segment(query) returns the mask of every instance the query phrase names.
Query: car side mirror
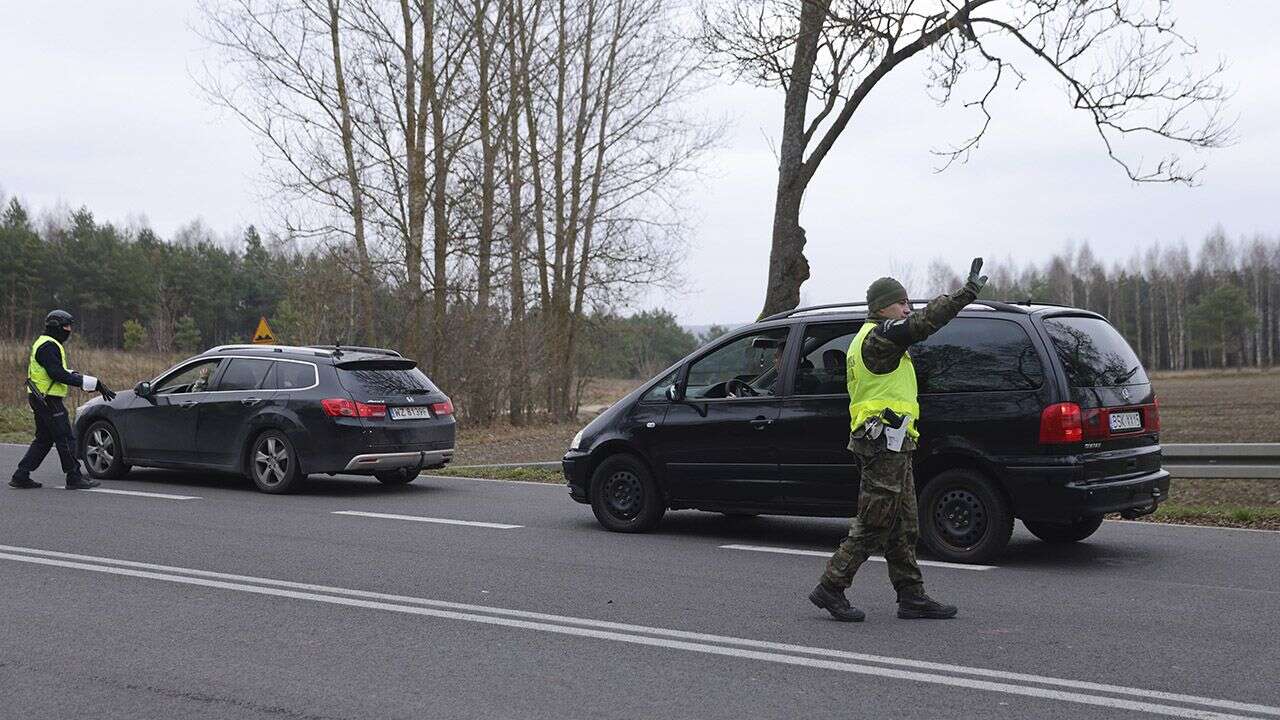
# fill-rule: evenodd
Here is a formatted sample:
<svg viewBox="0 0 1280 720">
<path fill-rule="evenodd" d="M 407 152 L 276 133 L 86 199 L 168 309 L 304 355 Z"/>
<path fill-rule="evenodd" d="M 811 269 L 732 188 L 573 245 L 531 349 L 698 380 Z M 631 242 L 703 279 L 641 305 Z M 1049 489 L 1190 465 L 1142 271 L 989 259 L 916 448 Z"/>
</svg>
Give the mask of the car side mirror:
<svg viewBox="0 0 1280 720">
<path fill-rule="evenodd" d="M 678 386 L 674 384 L 668 386 L 665 392 L 666 398 L 670 401 L 676 401 L 680 399 L 679 397 Z"/>
<path fill-rule="evenodd" d="M 152 395 L 153 389 L 151 383 L 147 381 L 142 381 L 137 384 L 134 389 L 135 395 L 142 398 L 146 398 Z"/>
</svg>

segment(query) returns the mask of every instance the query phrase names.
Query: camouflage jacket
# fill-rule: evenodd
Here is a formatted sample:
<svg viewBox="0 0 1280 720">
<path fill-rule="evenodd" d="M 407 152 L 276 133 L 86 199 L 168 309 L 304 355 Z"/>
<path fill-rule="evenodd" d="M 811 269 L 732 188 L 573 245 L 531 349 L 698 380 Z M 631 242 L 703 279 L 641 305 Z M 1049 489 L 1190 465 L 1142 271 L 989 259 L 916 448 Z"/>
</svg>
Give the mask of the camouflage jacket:
<svg viewBox="0 0 1280 720">
<path fill-rule="evenodd" d="M 903 354 L 907 352 L 910 345 L 923 340 L 936 332 L 957 315 L 960 310 L 976 299 L 977 294 L 974 288 L 967 284 L 963 288 L 949 295 L 943 294 L 930 301 L 925 308 L 901 320 L 890 320 L 873 313 L 867 320 L 877 322 L 876 328 L 866 336 L 862 348 L 862 358 L 865 365 L 872 373 L 881 374 L 893 371 L 898 365 Z"/>
</svg>

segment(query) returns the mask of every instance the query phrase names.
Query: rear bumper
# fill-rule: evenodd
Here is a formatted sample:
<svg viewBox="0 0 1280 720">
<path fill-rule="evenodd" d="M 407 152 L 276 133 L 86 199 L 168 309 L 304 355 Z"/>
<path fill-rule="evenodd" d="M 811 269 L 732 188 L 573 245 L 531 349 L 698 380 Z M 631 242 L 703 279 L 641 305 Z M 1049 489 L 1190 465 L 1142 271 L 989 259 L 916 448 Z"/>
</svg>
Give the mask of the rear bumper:
<svg viewBox="0 0 1280 720">
<path fill-rule="evenodd" d="M 406 467 L 439 467 L 448 463 L 453 458 L 454 448 L 441 450 L 386 453 L 369 453 L 357 455 L 351 458 L 342 471 L 370 473 Z"/>
<path fill-rule="evenodd" d="M 571 450 L 562 458 L 562 470 L 566 480 L 571 498 L 576 501 L 584 504 L 589 502 L 588 490 L 589 482 L 589 453 L 577 450 Z"/>
<path fill-rule="evenodd" d="M 1016 516 L 1025 519 L 1063 522 L 1088 515 L 1122 512 L 1129 514 L 1147 514 L 1169 498 L 1170 473 L 1163 469 L 1131 477 L 1085 481 L 1080 467 L 1021 467 L 1009 469 L 1010 481 L 1008 485 Z"/>
</svg>

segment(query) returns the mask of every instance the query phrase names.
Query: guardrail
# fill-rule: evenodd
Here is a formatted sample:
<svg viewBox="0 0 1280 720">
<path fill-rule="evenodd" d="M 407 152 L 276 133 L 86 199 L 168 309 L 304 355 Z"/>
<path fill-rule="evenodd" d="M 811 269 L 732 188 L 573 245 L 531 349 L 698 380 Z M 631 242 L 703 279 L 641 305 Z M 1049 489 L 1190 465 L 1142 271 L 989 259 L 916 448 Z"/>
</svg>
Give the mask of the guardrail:
<svg viewBox="0 0 1280 720">
<path fill-rule="evenodd" d="M 1167 469 L 1176 477 L 1220 479 L 1280 479 L 1280 443 L 1223 443 L 1219 444 L 1163 444 L 1163 467 Z"/>
</svg>

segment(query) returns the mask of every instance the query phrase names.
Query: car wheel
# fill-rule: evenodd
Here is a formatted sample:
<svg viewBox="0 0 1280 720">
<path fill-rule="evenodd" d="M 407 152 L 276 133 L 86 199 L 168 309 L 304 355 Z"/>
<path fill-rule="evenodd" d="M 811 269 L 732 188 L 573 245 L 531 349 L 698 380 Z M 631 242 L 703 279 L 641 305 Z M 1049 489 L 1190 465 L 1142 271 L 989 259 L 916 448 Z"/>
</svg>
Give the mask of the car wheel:
<svg viewBox="0 0 1280 720">
<path fill-rule="evenodd" d="M 85 433 L 82 455 L 89 475 L 97 479 L 118 479 L 130 471 L 131 467 L 123 462 L 123 448 L 117 432 L 112 424 L 106 421 L 99 421 L 92 424 Z"/>
<path fill-rule="evenodd" d="M 248 463 L 249 473 L 256 486 L 263 492 L 275 494 L 290 492 L 300 484 L 302 478 L 296 454 L 291 444 L 283 433 L 275 430 L 269 430 L 256 437 L 249 456 Z"/>
<path fill-rule="evenodd" d="M 376 473 L 375 477 L 384 484 L 393 486 L 409 484 L 419 477 L 420 470 L 417 468 L 397 468 L 397 469 L 384 472 Z"/>
<path fill-rule="evenodd" d="M 1097 531 L 1103 522 L 1103 515 L 1089 515 L 1071 522 L 1062 523 L 1024 520 L 1023 524 L 1032 533 L 1044 542 L 1056 544 L 1072 543 L 1086 539 Z"/>
<path fill-rule="evenodd" d="M 920 530 L 925 544 L 933 553 L 948 561 L 964 563 L 980 563 L 992 559 L 1006 547 L 1012 532 L 1013 517 L 1004 496 L 988 477 L 972 470 L 957 469 L 941 472 L 927 483 L 920 497 Z"/>
<path fill-rule="evenodd" d="M 658 525 L 666 509 L 656 483 L 643 463 L 633 456 L 622 454 L 608 457 L 593 473 L 590 492 L 592 509 L 598 521 L 607 529 L 618 532 L 642 532 L 652 529 Z"/>
</svg>

